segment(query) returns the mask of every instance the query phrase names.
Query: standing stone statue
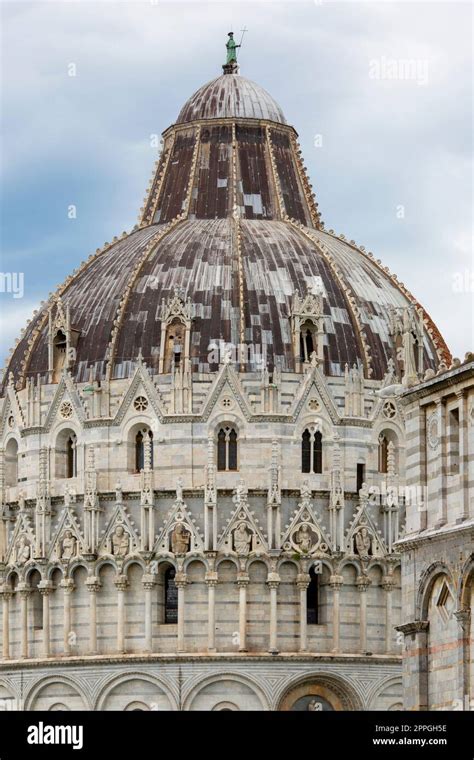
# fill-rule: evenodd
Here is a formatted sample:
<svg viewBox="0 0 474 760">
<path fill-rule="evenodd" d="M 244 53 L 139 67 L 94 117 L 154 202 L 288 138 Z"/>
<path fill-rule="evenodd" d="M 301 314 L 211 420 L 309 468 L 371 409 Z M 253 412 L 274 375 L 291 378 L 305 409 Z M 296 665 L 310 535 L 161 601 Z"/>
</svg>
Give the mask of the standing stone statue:
<svg viewBox="0 0 474 760">
<path fill-rule="evenodd" d="M 226 44 L 227 52 L 227 58 L 226 63 L 229 64 L 235 62 L 237 62 L 236 49 L 240 47 L 240 45 L 237 45 L 233 37 L 233 31 L 228 34 L 229 39 Z"/>
<path fill-rule="evenodd" d="M 183 483 L 181 478 L 178 478 L 176 484 L 176 502 L 183 503 Z"/>
</svg>

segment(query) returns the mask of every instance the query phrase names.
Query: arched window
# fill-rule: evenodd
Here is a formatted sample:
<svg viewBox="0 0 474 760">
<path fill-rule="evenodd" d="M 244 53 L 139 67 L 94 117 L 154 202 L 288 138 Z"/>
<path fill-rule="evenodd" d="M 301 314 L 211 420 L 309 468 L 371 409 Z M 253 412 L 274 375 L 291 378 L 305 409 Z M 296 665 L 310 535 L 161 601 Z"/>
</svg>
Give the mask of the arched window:
<svg viewBox="0 0 474 760">
<path fill-rule="evenodd" d="M 302 473 L 313 473 L 318 474 L 322 473 L 322 435 L 320 431 L 311 432 L 310 430 L 305 429 L 302 435 Z"/>
<path fill-rule="evenodd" d="M 317 331 L 315 326 L 311 321 L 307 321 L 301 326 L 300 333 L 300 358 L 301 362 L 309 362 L 312 353 L 317 350 Z"/>
<path fill-rule="evenodd" d="M 147 436 L 150 442 L 150 464 L 153 469 L 153 432 L 147 428 L 143 428 L 136 433 L 135 440 L 135 472 L 138 473 L 144 469 L 145 463 L 145 443 Z"/>
<path fill-rule="evenodd" d="M 310 431 L 306 429 L 303 433 L 302 438 L 302 473 L 311 473 L 311 436 Z"/>
<path fill-rule="evenodd" d="M 460 425 L 459 408 L 454 408 L 449 411 L 448 418 L 448 470 L 450 474 L 455 474 L 459 472 L 460 440 Z"/>
<path fill-rule="evenodd" d="M 398 471 L 398 459 L 399 455 L 398 446 L 398 438 L 395 432 L 389 428 L 380 431 L 378 438 L 377 459 L 377 468 L 379 473 L 384 474 L 394 473 Z"/>
<path fill-rule="evenodd" d="M 12 438 L 7 443 L 5 451 L 5 483 L 7 487 L 16 486 L 18 482 L 18 444 L 16 440 Z"/>
<path fill-rule="evenodd" d="M 77 473 L 77 441 L 76 436 L 73 434 L 67 438 L 66 445 L 66 464 L 67 472 L 66 477 L 71 478 L 76 477 Z"/>
<path fill-rule="evenodd" d="M 53 342 L 53 383 L 59 382 L 61 374 L 66 362 L 67 340 L 65 333 L 61 330 L 58 330 Z"/>
<path fill-rule="evenodd" d="M 180 320 L 176 319 L 168 326 L 166 333 L 166 338 L 164 358 L 164 371 L 168 373 L 181 367 L 183 363 L 185 348 L 185 339 L 186 327 Z"/>
<path fill-rule="evenodd" d="M 218 433 L 217 450 L 217 469 L 220 471 L 235 471 L 238 469 L 237 464 L 237 441 L 238 437 L 235 429 L 229 426 L 227 426 L 220 429 Z"/>
<path fill-rule="evenodd" d="M 77 475 L 77 437 L 74 431 L 70 430 L 62 430 L 56 439 L 55 456 L 55 474 L 57 478 L 75 478 Z"/>
<path fill-rule="evenodd" d="M 35 570 L 31 574 L 29 579 L 31 588 L 31 593 L 28 605 L 30 609 L 31 621 L 31 625 L 34 630 L 38 630 L 43 628 L 43 600 L 38 587 L 41 580 L 39 572 Z"/>
<path fill-rule="evenodd" d="M 322 473 L 322 437 L 321 432 L 317 431 L 314 436 L 313 449 L 313 471 L 316 473 Z"/>
<path fill-rule="evenodd" d="M 175 582 L 175 570 L 173 567 L 169 567 L 165 572 L 164 577 L 164 620 L 165 624 L 173 624 L 177 623 L 178 617 L 178 589 Z"/>
<path fill-rule="evenodd" d="M 387 473 L 388 461 L 388 440 L 386 436 L 382 432 L 378 439 L 378 473 Z"/>
<path fill-rule="evenodd" d="M 319 581 L 318 576 L 315 572 L 313 565 L 309 570 L 310 582 L 307 588 L 307 624 L 318 624 L 319 620 Z"/>
</svg>

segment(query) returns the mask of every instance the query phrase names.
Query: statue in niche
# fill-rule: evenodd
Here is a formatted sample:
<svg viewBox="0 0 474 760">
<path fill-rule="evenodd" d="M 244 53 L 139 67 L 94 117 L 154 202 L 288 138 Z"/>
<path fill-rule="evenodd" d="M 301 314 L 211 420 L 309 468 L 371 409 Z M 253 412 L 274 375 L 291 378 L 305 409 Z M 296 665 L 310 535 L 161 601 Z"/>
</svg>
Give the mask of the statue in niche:
<svg viewBox="0 0 474 760">
<path fill-rule="evenodd" d="M 183 523 L 177 523 L 171 534 L 171 549 L 174 554 L 184 554 L 188 552 L 190 548 L 190 541 L 191 535 Z"/>
<path fill-rule="evenodd" d="M 232 363 L 233 359 L 232 352 L 232 348 L 228 347 L 224 350 L 223 355 L 222 363 L 226 365 L 230 365 Z"/>
<path fill-rule="evenodd" d="M 17 565 L 23 565 L 30 559 L 31 553 L 31 549 L 25 535 L 22 535 L 19 539 L 16 546 L 15 560 Z"/>
<path fill-rule="evenodd" d="M 182 479 L 180 478 L 179 477 L 176 483 L 176 501 L 180 503 L 183 503 L 183 486 Z"/>
<path fill-rule="evenodd" d="M 111 549 L 111 553 L 115 556 L 125 556 L 129 553 L 130 537 L 123 525 L 117 525 L 110 539 Z"/>
<path fill-rule="evenodd" d="M 367 527 L 362 527 L 360 531 L 355 534 L 355 549 L 357 554 L 364 560 L 368 560 L 371 554 L 372 543 L 372 539 L 369 531 Z"/>
<path fill-rule="evenodd" d="M 300 492 L 302 503 L 308 503 L 311 501 L 312 493 L 308 480 L 305 480 L 302 484 L 301 489 L 300 487 Z"/>
<path fill-rule="evenodd" d="M 248 493 L 248 490 L 245 485 L 243 479 L 240 479 L 237 484 L 234 490 L 234 494 L 232 498 L 233 502 L 238 505 L 245 501 Z"/>
<path fill-rule="evenodd" d="M 62 560 L 69 560 L 76 555 L 77 541 L 71 530 L 66 530 L 62 542 L 61 547 L 61 551 L 60 556 Z"/>
<path fill-rule="evenodd" d="M 412 313 L 410 309 L 404 310 L 403 319 L 403 333 L 402 337 L 404 352 L 404 377 L 407 378 L 416 377 L 417 371 L 415 360 L 414 348 L 417 342 L 412 332 Z"/>
<path fill-rule="evenodd" d="M 365 502 L 369 500 L 370 494 L 369 488 L 367 484 L 368 483 L 363 482 L 362 485 L 361 489 L 359 489 L 359 498 L 361 502 Z"/>
<path fill-rule="evenodd" d="M 244 555 L 248 555 L 250 551 L 251 546 L 252 534 L 248 530 L 245 522 L 240 522 L 233 532 L 233 539 L 234 549 L 237 554 Z"/>
<path fill-rule="evenodd" d="M 314 543 L 313 539 L 312 530 L 308 524 L 302 524 L 296 533 L 294 539 L 295 542 L 299 547 L 302 553 L 309 553 L 313 547 Z"/>
</svg>

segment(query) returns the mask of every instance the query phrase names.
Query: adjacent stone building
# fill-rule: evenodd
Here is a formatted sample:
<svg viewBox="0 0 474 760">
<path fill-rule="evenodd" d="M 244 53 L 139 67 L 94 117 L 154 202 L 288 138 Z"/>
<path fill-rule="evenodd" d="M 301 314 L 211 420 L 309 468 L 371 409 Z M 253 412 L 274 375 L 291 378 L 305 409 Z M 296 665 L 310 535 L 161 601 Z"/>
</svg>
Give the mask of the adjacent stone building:
<svg viewBox="0 0 474 760">
<path fill-rule="evenodd" d="M 4 705 L 29 710 L 102 709 L 401 710 L 402 699 L 401 594 L 399 541 L 405 526 L 405 406 L 397 392 L 452 363 L 450 354 L 432 319 L 394 274 L 362 246 L 324 229 L 295 133 L 271 95 L 240 75 L 232 54 L 221 75 L 195 92 L 163 135 L 162 150 L 136 228 L 91 254 L 34 315 L 12 351 L 4 376 L 0 417 L 2 656 L 0 687 Z M 408 453 L 413 458 L 411 431 Z"/>
<path fill-rule="evenodd" d="M 406 486 L 414 492 L 407 508 L 406 534 L 397 544 L 397 550 L 402 551 L 403 623 L 398 629 L 404 634 L 404 701 L 406 709 L 451 710 L 474 709 L 473 597 L 474 591 L 474 354 L 468 354 L 463 364 L 457 362 L 449 369 L 432 376 L 403 394 L 404 413 L 406 424 Z"/>
</svg>

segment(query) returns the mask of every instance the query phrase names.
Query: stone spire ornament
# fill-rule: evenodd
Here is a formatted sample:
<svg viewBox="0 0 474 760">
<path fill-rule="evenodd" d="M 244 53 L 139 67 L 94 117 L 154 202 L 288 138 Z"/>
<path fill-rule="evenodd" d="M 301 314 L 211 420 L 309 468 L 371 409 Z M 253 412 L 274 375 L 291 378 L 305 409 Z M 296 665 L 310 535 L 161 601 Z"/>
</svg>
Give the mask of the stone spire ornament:
<svg viewBox="0 0 474 760">
<path fill-rule="evenodd" d="M 141 547 L 142 551 L 149 552 L 152 550 L 155 538 L 153 484 L 152 451 L 153 442 L 148 433 L 145 433 L 143 439 L 143 468 L 140 474 L 141 482 L 140 507 L 141 519 Z"/>
<path fill-rule="evenodd" d="M 48 448 L 43 446 L 40 450 L 39 473 L 35 513 L 35 557 L 42 558 L 46 556 L 48 546 L 50 537 L 51 506 L 50 485 L 48 470 Z"/>
<path fill-rule="evenodd" d="M 93 445 L 87 446 L 86 460 L 85 481 L 84 504 L 84 523 L 85 543 L 87 554 L 95 555 L 97 551 L 99 543 L 99 512 L 100 508 L 97 490 L 97 473 L 95 465 L 95 450 Z"/>
</svg>

